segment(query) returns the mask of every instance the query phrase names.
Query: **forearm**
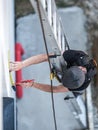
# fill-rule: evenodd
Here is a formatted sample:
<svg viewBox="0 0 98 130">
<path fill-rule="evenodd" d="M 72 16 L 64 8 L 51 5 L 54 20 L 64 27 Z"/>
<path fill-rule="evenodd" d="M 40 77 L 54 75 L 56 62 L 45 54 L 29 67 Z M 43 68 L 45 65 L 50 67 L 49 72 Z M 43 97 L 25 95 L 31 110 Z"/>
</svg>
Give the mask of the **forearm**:
<svg viewBox="0 0 98 130">
<path fill-rule="evenodd" d="M 51 92 L 52 90 L 51 89 L 51 85 L 43 84 L 38 83 L 34 82 L 33 87 L 41 90 L 47 92 Z M 57 93 L 66 92 L 70 91 L 68 89 L 61 85 L 57 86 L 53 86 L 53 93 Z"/>
<path fill-rule="evenodd" d="M 41 63 L 47 61 L 48 61 L 48 57 L 47 54 L 38 54 L 40 55 L 33 56 L 23 61 L 10 62 L 10 67 L 9 71 L 11 72 L 12 71 L 17 71 L 25 67 L 35 64 Z M 54 54 L 49 54 L 49 56 L 52 56 Z"/>
<path fill-rule="evenodd" d="M 38 54 L 40 55 L 33 56 L 23 61 L 22 62 L 23 67 L 25 67 L 35 64 L 41 63 L 47 61 L 48 61 L 48 57 L 47 54 Z M 49 56 L 53 56 L 55 54 L 50 53 L 52 54 L 49 54 Z"/>
<path fill-rule="evenodd" d="M 31 65 L 40 63 L 44 62 L 48 60 L 48 58 L 46 54 L 38 54 L 40 55 L 33 56 L 23 61 L 22 60 L 23 67 L 26 67 Z"/>
</svg>

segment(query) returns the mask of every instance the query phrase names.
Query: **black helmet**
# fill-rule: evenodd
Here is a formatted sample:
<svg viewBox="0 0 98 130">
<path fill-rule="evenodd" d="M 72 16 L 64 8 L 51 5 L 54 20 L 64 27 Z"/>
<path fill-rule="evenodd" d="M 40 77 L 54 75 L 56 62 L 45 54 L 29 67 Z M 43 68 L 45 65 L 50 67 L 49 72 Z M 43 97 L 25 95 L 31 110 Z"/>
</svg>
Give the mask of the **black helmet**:
<svg viewBox="0 0 98 130">
<path fill-rule="evenodd" d="M 62 82 L 64 86 L 70 89 L 75 89 L 81 87 L 82 83 L 83 84 L 85 80 L 85 75 L 83 71 L 77 66 L 74 66 L 70 67 L 71 68 L 65 70 L 63 73 L 62 78 Z"/>
</svg>

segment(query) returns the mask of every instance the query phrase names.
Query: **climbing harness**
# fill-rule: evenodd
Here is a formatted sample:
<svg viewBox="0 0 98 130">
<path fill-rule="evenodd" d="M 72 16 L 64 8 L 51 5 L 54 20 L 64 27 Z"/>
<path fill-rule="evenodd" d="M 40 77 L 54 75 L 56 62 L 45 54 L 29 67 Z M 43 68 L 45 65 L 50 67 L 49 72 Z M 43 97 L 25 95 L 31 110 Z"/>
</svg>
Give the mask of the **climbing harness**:
<svg viewBox="0 0 98 130">
<path fill-rule="evenodd" d="M 57 81 L 61 82 L 61 80 L 59 76 L 57 74 L 57 72 L 56 72 L 54 67 L 52 67 L 51 74 L 50 73 L 50 78 L 51 80 L 55 78 L 56 80 L 57 78 Z"/>
</svg>

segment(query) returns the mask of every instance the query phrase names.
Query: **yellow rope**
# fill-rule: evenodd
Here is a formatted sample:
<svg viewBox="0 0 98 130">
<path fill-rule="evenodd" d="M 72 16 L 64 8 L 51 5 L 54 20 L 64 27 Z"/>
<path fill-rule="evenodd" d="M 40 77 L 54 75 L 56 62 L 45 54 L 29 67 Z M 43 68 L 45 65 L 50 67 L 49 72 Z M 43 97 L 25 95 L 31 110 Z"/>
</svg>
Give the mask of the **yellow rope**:
<svg viewBox="0 0 98 130">
<path fill-rule="evenodd" d="M 13 80 L 11 72 L 9 73 L 11 85 L 14 86 L 15 84 Z"/>
<path fill-rule="evenodd" d="M 12 76 L 11 72 L 9 72 L 9 76 L 11 85 L 15 91 L 15 84 L 13 79 Z M 8 63 L 10 69 L 10 51 L 8 51 Z"/>
</svg>

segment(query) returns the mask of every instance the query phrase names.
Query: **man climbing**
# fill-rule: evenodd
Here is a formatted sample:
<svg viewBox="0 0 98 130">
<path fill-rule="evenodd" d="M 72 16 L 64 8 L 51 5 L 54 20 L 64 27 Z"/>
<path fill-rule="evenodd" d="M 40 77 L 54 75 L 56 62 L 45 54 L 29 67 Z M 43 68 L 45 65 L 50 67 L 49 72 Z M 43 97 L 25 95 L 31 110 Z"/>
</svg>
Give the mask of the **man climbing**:
<svg viewBox="0 0 98 130">
<path fill-rule="evenodd" d="M 96 73 L 96 67 L 97 65 L 95 60 L 90 58 L 87 54 L 82 51 L 74 50 L 66 50 L 63 54 L 63 55 L 59 57 L 60 56 L 56 57 L 55 55 L 51 54 L 49 56 L 50 60 L 55 60 L 53 59 L 59 58 L 59 63 L 57 66 L 54 61 L 53 65 L 52 63 L 53 68 L 53 72 L 61 84 L 61 85 L 53 87 L 53 92 L 56 93 L 61 92 L 65 92 L 72 91 L 75 95 L 82 94 L 83 92 L 88 86 L 92 79 Z M 39 54 L 41 55 L 33 56 L 23 61 L 18 62 L 11 62 L 10 65 L 10 71 L 17 71 L 25 67 L 29 66 L 33 64 L 37 64 L 43 62 L 48 61 L 48 56 L 45 54 Z M 37 88 L 43 91 L 50 92 L 51 92 L 51 85 L 44 84 L 38 83 L 33 80 L 29 81 L 22 81 L 19 83 L 17 83 L 23 87 L 32 87 Z M 55 57 L 57 58 L 54 58 Z"/>
</svg>

